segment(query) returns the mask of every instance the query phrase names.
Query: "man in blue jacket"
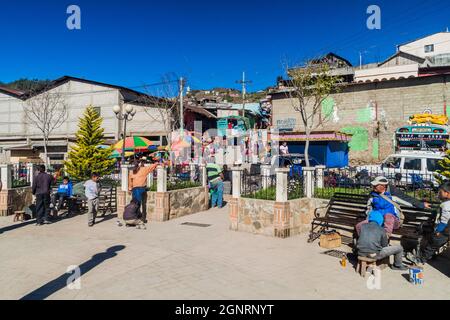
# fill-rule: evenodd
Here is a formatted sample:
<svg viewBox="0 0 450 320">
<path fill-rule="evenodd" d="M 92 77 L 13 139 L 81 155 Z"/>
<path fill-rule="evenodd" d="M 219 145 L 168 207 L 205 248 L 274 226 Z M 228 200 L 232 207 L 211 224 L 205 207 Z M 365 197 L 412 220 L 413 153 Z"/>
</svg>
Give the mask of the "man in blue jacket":
<svg viewBox="0 0 450 320">
<path fill-rule="evenodd" d="M 70 213 L 71 207 L 70 199 L 73 195 L 73 185 L 69 178 L 68 177 L 64 177 L 62 182 L 58 187 L 57 193 L 53 196 L 52 202 L 53 208 L 56 208 L 56 216 L 58 211 L 60 211 L 63 205 L 64 201 L 67 201 L 69 213 Z M 56 201 L 58 201 L 58 205 L 56 207 Z"/>
</svg>

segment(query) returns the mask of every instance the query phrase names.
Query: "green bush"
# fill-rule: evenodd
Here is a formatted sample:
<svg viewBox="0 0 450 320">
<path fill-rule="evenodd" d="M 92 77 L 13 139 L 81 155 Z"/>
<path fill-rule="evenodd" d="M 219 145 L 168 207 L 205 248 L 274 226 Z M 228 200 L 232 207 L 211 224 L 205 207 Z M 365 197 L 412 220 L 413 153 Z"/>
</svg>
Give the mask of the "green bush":
<svg viewBox="0 0 450 320">
<path fill-rule="evenodd" d="M 276 199 L 276 188 L 275 186 L 260 190 L 254 193 L 242 195 L 244 196 L 241 197 L 246 198 L 262 200 L 270 200 L 275 201 Z"/>
<path fill-rule="evenodd" d="M 189 181 L 178 181 L 174 183 L 168 183 L 167 187 L 167 191 L 171 191 L 199 187 L 201 186 L 201 183 Z M 149 191 L 154 192 L 158 191 L 157 190 L 157 186 L 156 181 L 149 189 Z"/>
</svg>

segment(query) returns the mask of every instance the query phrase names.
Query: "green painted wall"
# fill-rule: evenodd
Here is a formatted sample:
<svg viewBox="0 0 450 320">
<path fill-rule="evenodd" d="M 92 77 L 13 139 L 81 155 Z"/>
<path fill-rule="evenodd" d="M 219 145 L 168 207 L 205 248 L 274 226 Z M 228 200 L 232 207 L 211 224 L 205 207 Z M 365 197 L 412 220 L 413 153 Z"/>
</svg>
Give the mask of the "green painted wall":
<svg viewBox="0 0 450 320">
<path fill-rule="evenodd" d="M 368 131 L 366 128 L 362 127 L 347 127 L 340 130 L 341 132 L 352 135 L 352 139 L 349 144 L 349 147 L 351 151 L 367 151 L 369 148 L 368 142 L 369 140 L 369 136 Z"/>
<path fill-rule="evenodd" d="M 372 156 L 374 159 L 378 159 L 379 157 L 379 143 L 378 139 L 374 139 L 373 141 L 372 148 Z"/>
<path fill-rule="evenodd" d="M 367 107 L 368 108 L 359 109 L 357 112 L 357 122 L 362 123 L 367 123 L 371 122 L 371 109 Z"/>
<path fill-rule="evenodd" d="M 331 97 L 327 97 L 322 103 L 322 113 L 325 119 L 326 119 L 330 118 L 333 114 L 334 109 L 335 105 L 335 100 Z"/>
</svg>

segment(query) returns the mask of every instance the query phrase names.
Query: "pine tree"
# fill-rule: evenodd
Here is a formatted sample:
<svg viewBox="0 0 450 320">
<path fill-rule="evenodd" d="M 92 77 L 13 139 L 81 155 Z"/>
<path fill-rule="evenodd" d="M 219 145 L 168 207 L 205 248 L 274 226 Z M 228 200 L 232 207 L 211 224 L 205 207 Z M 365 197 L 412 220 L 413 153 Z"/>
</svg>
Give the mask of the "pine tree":
<svg viewBox="0 0 450 320">
<path fill-rule="evenodd" d="M 436 172 L 444 177 L 445 178 L 439 177 L 441 176 L 436 176 L 437 180 L 441 183 L 445 181 L 446 179 L 450 179 L 450 150 L 448 150 L 447 152 L 446 150 L 446 155 L 443 160 L 439 161 L 439 165 L 440 169 Z"/>
<path fill-rule="evenodd" d="M 68 159 L 65 163 L 65 167 L 67 172 L 72 179 L 83 180 L 88 180 L 93 172 L 102 175 L 110 174 L 114 167 L 115 159 L 111 159 L 113 148 L 103 149 L 98 147 L 105 143 L 104 136 L 104 129 L 101 127 L 103 120 L 93 107 L 89 105 L 84 113 L 84 117 L 79 120 L 79 129 L 76 135 L 76 144 L 69 153 Z"/>
</svg>

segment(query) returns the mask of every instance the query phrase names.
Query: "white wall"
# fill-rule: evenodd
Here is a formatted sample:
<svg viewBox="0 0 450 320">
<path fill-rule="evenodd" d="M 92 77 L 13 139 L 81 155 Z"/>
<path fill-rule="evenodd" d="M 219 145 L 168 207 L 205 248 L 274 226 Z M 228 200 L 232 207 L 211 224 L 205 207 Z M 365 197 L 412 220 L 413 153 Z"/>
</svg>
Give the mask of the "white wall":
<svg viewBox="0 0 450 320">
<path fill-rule="evenodd" d="M 446 53 L 450 53 L 450 33 L 442 32 L 443 33 L 438 33 L 399 47 L 400 51 L 404 52 L 424 58 Z M 429 53 L 425 53 L 424 46 L 434 44 L 434 52 Z"/>
<path fill-rule="evenodd" d="M 152 107 L 147 107 L 132 105 L 137 112 L 133 120 L 127 123 L 127 135 L 146 136 L 165 136 L 166 128 L 171 129 L 166 125 L 164 125 L 164 120 L 167 120 L 167 115 L 162 111 L 156 108 Z M 124 104 L 124 108 L 126 108 L 128 104 Z"/>
<path fill-rule="evenodd" d="M 419 64 L 411 64 L 409 65 L 403 65 L 387 67 L 382 67 L 370 69 L 355 70 L 355 74 L 354 81 L 357 82 L 376 81 L 374 80 L 381 81 L 395 79 L 414 77 L 418 77 L 419 68 Z"/>
<path fill-rule="evenodd" d="M 22 100 L 18 99 L 5 94 L 0 93 L 0 137 L 6 136 L 12 133 L 17 133 L 24 132 L 25 129 L 21 115 L 17 115 L 15 111 L 22 109 Z"/>
<path fill-rule="evenodd" d="M 116 137 L 118 130 L 118 124 L 114 113 L 112 110 L 113 106 L 119 104 L 119 90 L 74 81 L 71 81 L 51 90 L 50 93 L 61 94 L 68 108 L 68 117 L 66 122 L 60 127 L 54 130 L 51 136 L 60 138 L 74 137 L 78 127 L 79 120 L 88 105 L 101 108 L 101 115 L 104 119 L 103 126 L 105 129 L 105 136 L 110 137 Z M 26 140 L 27 137 L 32 138 L 40 138 L 41 134 L 35 126 L 26 123 L 24 108 L 25 101 L 0 94 L 0 140 L 5 140 L 19 138 Z M 39 99 L 39 95 L 32 99 Z"/>
</svg>

